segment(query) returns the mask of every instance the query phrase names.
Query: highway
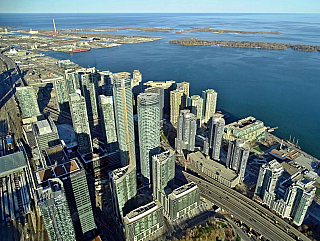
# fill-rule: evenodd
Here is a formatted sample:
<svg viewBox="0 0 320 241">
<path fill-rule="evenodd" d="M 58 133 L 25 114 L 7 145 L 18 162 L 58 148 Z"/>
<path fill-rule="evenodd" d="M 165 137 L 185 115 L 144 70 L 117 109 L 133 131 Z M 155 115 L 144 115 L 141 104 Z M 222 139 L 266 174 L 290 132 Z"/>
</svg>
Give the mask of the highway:
<svg viewBox="0 0 320 241">
<path fill-rule="evenodd" d="M 223 193 L 227 200 L 227 202 L 223 202 L 221 207 L 232 214 L 234 210 L 233 205 L 227 206 L 228 200 L 232 199 L 236 203 L 241 204 L 243 209 L 248 213 L 252 211 L 260 216 L 264 216 L 264 222 L 269 223 L 270 227 L 271 225 L 280 232 L 284 233 L 287 237 L 292 239 L 285 239 L 288 240 L 293 240 L 286 232 L 292 233 L 297 239 L 305 241 L 311 240 L 308 238 L 281 218 L 274 214 L 266 208 L 247 197 L 228 187 L 222 184 L 203 173 L 198 170 L 190 165 L 189 164 L 187 168 L 195 172 L 209 183 L 214 187 L 211 193 L 219 191 Z M 253 222 L 248 223 L 240 216 L 236 218 L 246 223 L 250 227 L 254 229 L 259 232 L 259 228 L 260 224 Z M 219 196 L 218 202 L 212 201 L 219 206 L 218 203 L 221 203 L 220 196 Z M 197 178 L 189 174 L 189 178 Z M 261 232 L 266 238 L 268 236 Z M 193 180 L 203 180 L 199 178 Z"/>
<path fill-rule="evenodd" d="M 266 238 L 270 240 L 278 240 L 276 241 L 285 240 L 296 240 L 285 232 L 277 226 L 268 218 L 261 212 L 257 210 L 241 199 L 237 198 L 227 191 L 222 188 L 220 188 L 213 184 L 200 178 L 198 178 L 184 171 L 183 173 L 188 182 L 192 181 L 197 184 L 203 197 L 212 202 L 232 215 L 236 218 L 242 221 L 249 227 L 251 227 L 256 231 L 261 234 Z"/>
</svg>

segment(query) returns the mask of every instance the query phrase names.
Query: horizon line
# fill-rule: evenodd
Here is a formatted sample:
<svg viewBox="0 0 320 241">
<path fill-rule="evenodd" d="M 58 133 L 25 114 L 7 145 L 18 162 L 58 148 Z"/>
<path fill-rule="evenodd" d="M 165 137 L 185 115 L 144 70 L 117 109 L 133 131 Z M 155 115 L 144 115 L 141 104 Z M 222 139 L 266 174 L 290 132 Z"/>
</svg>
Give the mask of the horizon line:
<svg viewBox="0 0 320 241">
<path fill-rule="evenodd" d="M 0 14 L 120 14 L 124 13 L 139 14 L 143 14 L 141 13 L 148 14 L 232 14 L 282 14 L 320 14 L 320 12 L 0 12 Z"/>
</svg>

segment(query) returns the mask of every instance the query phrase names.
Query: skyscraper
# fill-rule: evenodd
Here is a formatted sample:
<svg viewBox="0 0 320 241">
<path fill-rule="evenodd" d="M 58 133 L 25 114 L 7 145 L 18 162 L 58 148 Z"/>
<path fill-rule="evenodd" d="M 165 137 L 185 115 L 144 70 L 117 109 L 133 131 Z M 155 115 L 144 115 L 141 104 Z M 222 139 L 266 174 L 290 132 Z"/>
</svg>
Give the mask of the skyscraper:
<svg viewBox="0 0 320 241">
<path fill-rule="evenodd" d="M 151 178 L 152 170 L 151 172 L 152 164 L 152 156 L 159 153 L 160 145 L 160 111 L 159 107 L 160 97 L 157 93 L 142 93 L 138 95 L 137 100 L 138 123 L 139 137 L 140 155 L 141 173 L 143 177 L 147 183 L 151 183 Z"/>
<path fill-rule="evenodd" d="M 184 94 L 183 90 L 177 90 L 170 91 L 170 121 L 172 125 L 176 125 L 177 121 L 180 111 L 181 110 L 185 108 L 186 103 L 185 92 Z"/>
<path fill-rule="evenodd" d="M 189 89 L 190 83 L 186 82 L 180 82 L 182 83 L 177 83 L 177 88 L 178 90 L 182 90 L 184 93 L 186 97 L 186 100 L 189 96 Z M 185 107 L 184 105 L 183 108 Z"/>
<path fill-rule="evenodd" d="M 207 123 L 210 119 L 215 113 L 216 111 L 217 93 L 213 89 L 209 89 L 207 90 L 202 92 L 202 98 L 204 99 L 203 108 L 204 123 Z"/>
<path fill-rule="evenodd" d="M 170 219 L 175 220 L 184 216 L 194 209 L 198 207 L 200 204 L 200 192 L 198 187 L 194 182 L 190 182 L 190 183 L 184 185 L 180 187 L 175 189 L 172 193 L 168 195 L 167 203 L 168 209 L 165 208 L 165 210 L 170 218 Z"/>
<path fill-rule="evenodd" d="M 88 117 L 90 121 L 94 121 L 94 123 L 98 124 L 98 110 L 97 106 L 98 82 L 97 73 L 92 73 L 88 74 L 85 74 L 81 75 L 81 77 L 82 91 L 85 98 L 87 110 Z"/>
<path fill-rule="evenodd" d="M 142 80 L 142 75 L 139 70 L 134 70 L 133 72 L 133 76 L 132 80 L 131 85 L 132 88 L 139 85 Z"/>
<path fill-rule="evenodd" d="M 110 96 L 99 95 L 99 105 L 100 109 L 101 117 L 102 128 L 104 133 L 103 133 L 105 137 L 106 147 L 109 152 L 113 152 L 114 151 L 118 148 L 116 130 L 114 114 L 113 102 L 113 98 L 114 97 Z"/>
<path fill-rule="evenodd" d="M 201 124 L 202 119 L 203 105 L 203 99 L 198 95 L 195 95 L 191 96 L 191 108 L 192 112 L 196 117 L 199 121 L 200 126 Z"/>
<path fill-rule="evenodd" d="M 68 90 L 66 84 L 67 83 L 63 80 L 55 80 L 54 83 L 54 87 L 56 95 L 57 101 L 59 108 L 60 111 L 65 110 L 69 110 L 69 95 Z"/>
<path fill-rule="evenodd" d="M 170 150 L 169 150 L 153 156 L 152 157 L 152 173 L 153 173 L 152 177 L 153 181 L 152 180 L 153 186 L 153 195 L 154 199 L 158 200 L 163 206 L 165 202 L 166 194 L 165 189 L 167 188 L 173 190 L 174 186 L 175 168 L 175 155 L 174 151 Z"/>
<path fill-rule="evenodd" d="M 155 93 L 159 94 L 159 101 L 160 117 L 160 124 L 161 128 L 163 124 L 164 112 L 164 89 L 160 87 L 150 87 L 146 89 L 145 88 L 145 93 Z"/>
<path fill-rule="evenodd" d="M 242 182 L 244 179 L 247 161 L 250 153 L 250 146 L 243 140 L 239 138 L 235 141 L 229 142 L 228 153 L 227 155 L 226 166 L 231 169 L 235 171 L 240 175 L 240 181 Z"/>
<path fill-rule="evenodd" d="M 157 201 L 153 201 L 132 211 L 124 217 L 124 225 L 125 231 L 126 241 L 149 240 L 153 240 L 155 237 L 155 235 L 160 235 L 162 232 L 164 224 L 163 213 L 163 208 L 161 204 Z"/>
<path fill-rule="evenodd" d="M 78 149 L 81 154 L 86 154 L 92 152 L 92 144 L 88 118 L 86 106 L 85 99 L 80 93 L 80 90 L 77 90 L 77 92 L 69 95 L 69 99 L 70 111 L 72 119 L 73 127 L 76 134 L 77 139 L 78 143 Z"/>
<path fill-rule="evenodd" d="M 307 179 L 301 179 L 303 180 L 298 180 L 293 186 L 293 188 L 289 190 L 296 193 L 295 194 L 295 200 L 294 200 L 290 216 L 292 217 L 293 223 L 299 226 L 303 223 L 306 213 L 313 200 L 316 191 L 316 187 L 313 186 L 314 182 Z"/>
<path fill-rule="evenodd" d="M 36 174 L 38 184 L 43 187 L 47 184 L 49 179 L 54 178 L 59 178 L 63 183 L 65 193 L 73 225 L 77 238 L 90 231 L 95 229 L 95 225 L 91 203 L 85 171 L 81 163 L 77 157 L 69 160 L 62 146 L 60 145 L 50 148 L 45 151 L 45 155 L 47 167 L 39 169 Z"/>
<path fill-rule="evenodd" d="M 16 90 L 16 95 L 18 99 L 22 114 L 23 118 L 29 118 L 31 117 L 40 115 L 40 112 L 38 104 L 36 95 L 34 90 L 32 86 L 27 86 L 25 87 L 17 87 Z"/>
<path fill-rule="evenodd" d="M 113 89 L 114 99 L 115 112 L 117 132 L 119 146 L 121 157 L 121 163 L 123 166 L 132 165 L 136 166 L 135 146 L 134 131 L 132 94 L 131 85 L 131 81 L 130 77 L 126 75 L 122 76 L 118 76 L 116 75 L 114 79 Z"/>
<path fill-rule="evenodd" d="M 64 77 L 66 85 L 66 90 L 67 88 L 68 94 L 76 93 L 74 92 L 78 89 L 80 89 L 80 84 L 78 72 L 77 72 L 73 70 L 66 70 L 65 73 L 65 77 Z"/>
<path fill-rule="evenodd" d="M 110 183 L 114 208 L 117 218 L 121 221 L 124 216 L 134 209 L 135 205 L 135 197 L 137 193 L 136 169 L 136 167 L 132 165 L 128 165 L 128 166 L 117 169 L 109 173 Z"/>
<path fill-rule="evenodd" d="M 186 149 L 190 151 L 194 151 L 195 145 L 195 139 L 197 128 L 197 120 L 194 114 L 190 113 L 190 110 L 181 110 L 180 114 L 178 118 L 177 129 L 177 136 L 175 140 L 175 146 L 176 150 L 181 154 L 182 150 Z"/>
<path fill-rule="evenodd" d="M 215 113 L 211 118 L 209 122 L 209 146 L 211 150 L 212 148 L 212 156 L 213 160 L 218 161 L 220 160 L 220 151 L 222 139 L 224 131 L 225 121 L 223 118 L 223 115 L 221 114 Z"/>
<path fill-rule="evenodd" d="M 112 72 L 108 71 L 103 71 L 98 73 L 101 75 L 101 81 L 103 85 L 102 86 L 102 94 L 108 96 L 113 96 L 113 76 Z"/>
<path fill-rule="evenodd" d="M 276 186 L 278 179 L 282 174 L 283 172 L 283 168 L 281 164 L 275 160 L 274 160 L 270 162 L 270 163 L 262 165 L 260 168 L 259 174 L 255 190 L 255 194 L 259 195 L 262 199 L 263 198 L 265 191 L 266 191 L 273 194 L 275 191 Z"/>
<path fill-rule="evenodd" d="M 44 222 L 47 232 L 50 241 L 54 241 L 59 240 L 63 241 L 68 240 L 76 240 L 75 234 L 69 210 L 68 205 L 64 191 L 63 184 L 58 178 L 54 178 L 49 180 L 49 187 L 42 189 L 38 191 L 38 206 Z"/>
</svg>

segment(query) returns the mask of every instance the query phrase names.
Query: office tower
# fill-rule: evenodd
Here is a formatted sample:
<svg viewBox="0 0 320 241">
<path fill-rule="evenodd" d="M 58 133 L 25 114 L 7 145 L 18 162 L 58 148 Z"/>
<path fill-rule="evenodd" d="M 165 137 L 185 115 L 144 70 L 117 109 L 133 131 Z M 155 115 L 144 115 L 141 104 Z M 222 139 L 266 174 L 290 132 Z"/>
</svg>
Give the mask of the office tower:
<svg viewBox="0 0 320 241">
<path fill-rule="evenodd" d="M 159 101 L 160 117 L 160 124 L 161 128 L 163 126 L 164 110 L 164 89 L 160 87 L 150 87 L 146 89 L 145 88 L 145 93 L 157 93 L 159 96 Z"/>
<path fill-rule="evenodd" d="M 135 197 L 137 193 L 136 169 L 136 167 L 132 165 L 128 165 L 128 166 L 117 169 L 109 173 L 110 183 L 114 208 L 117 218 L 121 221 L 124 216 L 134 209 L 135 205 Z"/>
<path fill-rule="evenodd" d="M 185 96 L 186 96 L 183 91 L 184 90 L 178 90 L 178 89 L 176 90 L 170 91 L 170 121 L 172 125 L 176 125 L 180 110 L 184 109 L 186 104 L 185 103 L 186 101 Z"/>
<path fill-rule="evenodd" d="M 194 95 L 192 96 L 191 97 L 191 108 L 192 112 L 196 117 L 199 121 L 200 120 L 199 124 L 201 125 L 202 116 L 203 104 L 203 99 L 198 95 Z"/>
<path fill-rule="evenodd" d="M 197 128 L 197 120 L 194 114 L 190 113 L 190 110 L 182 110 L 178 118 L 177 129 L 177 136 L 175 140 L 175 146 L 176 150 L 180 153 L 185 149 L 190 151 L 194 151 L 195 145 L 195 139 Z"/>
<path fill-rule="evenodd" d="M 168 209 L 166 210 L 165 211 L 170 218 L 173 221 L 179 218 L 181 218 L 200 205 L 200 192 L 198 186 L 193 182 L 186 184 L 176 189 L 170 194 L 169 193 L 167 201 L 168 203 Z"/>
<path fill-rule="evenodd" d="M 94 123 L 98 123 L 98 113 L 97 102 L 98 86 L 98 82 L 97 73 L 91 73 L 89 74 L 85 74 L 81 75 L 82 92 L 85 98 L 87 110 L 89 121 L 94 121 Z"/>
<path fill-rule="evenodd" d="M 124 223 L 125 235 L 127 241 L 147 240 L 154 239 L 158 235 L 162 234 L 163 224 L 164 226 L 164 221 L 162 211 L 163 213 L 163 208 L 160 203 L 156 200 L 151 202 L 132 211 L 124 217 Z"/>
<path fill-rule="evenodd" d="M 204 123 L 207 123 L 210 119 L 215 113 L 216 111 L 217 93 L 213 89 L 209 89 L 205 91 L 202 91 L 202 97 L 204 101 L 203 106 L 203 110 L 202 114 L 204 117 Z"/>
<path fill-rule="evenodd" d="M 66 87 L 69 95 L 70 94 L 75 93 L 77 89 L 80 89 L 80 82 L 78 72 L 77 72 L 73 70 L 66 70 L 64 80 L 65 78 Z"/>
<path fill-rule="evenodd" d="M 86 154 L 92 152 L 92 146 L 91 137 L 88 118 L 86 106 L 85 99 L 80 93 L 80 90 L 77 90 L 77 92 L 69 95 L 69 99 L 70 111 L 71 114 L 74 131 L 75 131 L 78 143 L 78 149 L 81 154 Z"/>
<path fill-rule="evenodd" d="M 28 86 L 24 87 L 17 87 L 16 90 L 16 95 L 18 99 L 19 105 L 22 113 L 22 117 L 24 118 L 28 118 L 40 115 L 40 112 L 38 104 L 36 95 L 34 90 L 32 86 Z"/>
<path fill-rule="evenodd" d="M 291 213 L 290 215 L 292 218 L 293 223 L 299 226 L 303 223 L 306 213 L 308 209 L 312 202 L 315 195 L 316 189 L 317 188 L 312 185 L 316 182 L 307 179 L 303 179 L 297 181 L 290 190 L 294 194 L 295 198 L 292 207 Z"/>
<path fill-rule="evenodd" d="M 153 195 L 154 199 L 159 201 L 163 206 L 165 202 L 165 200 L 166 194 L 165 189 L 172 190 L 173 190 L 174 186 L 175 168 L 175 155 L 174 151 L 170 150 L 169 150 L 153 156 L 152 157 L 152 172 Z"/>
<path fill-rule="evenodd" d="M 101 116 L 101 121 L 102 125 L 103 133 L 105 137 L 106 147 L 109 152 L 112 152 L 118 149 L 117 139 L 115 122 L 114 113 L 113 102 L 113 98 L 114 97 L 110 96 L 99 95 L 99 104 Z"/>
<path fill-rule="evenodd" d="M 135 146 L 134 131 L 132 94 L 131 85 L 131 78 L 127 75 L 116 75 L 114 79 L 113 89 L 116 123 L 118 140 L 121 157 L 121 162 L 122 166 L 132 165 L 134 166 L 136 165 Z"/>
<path fill-rule="evenodd" d="M 221 114 L 215 113 L 211 118 L 209 122 L 209 146 L 211 150 L 212 148 L 212 159 L 216 161 L 219 161 L 220 159 L 220 151 L 222 139 L 224 131 L 225 121 L 223 118 L 223 115 Z"/>
<path fill-rule="evenodd" d="M 147 183 L 151 183 L 152 165 L 152 156 L 159 153 L 160 145 L 160 112 L 159 108 L 160 96 L 156 93 L 142 93 L 138 95 L 137 100 L 138 124 L 139 135 L 140 157 L 141 173 L 143 178 Z"/>
<path fill-rule="evenodd" d="M 275 192 L 276 185 L 279 177 L 281 176 L 283 172 L 283 168 L 281 164 L 275 160 L 263 165 L 260 168 L 259 174 L 255 190 L 255 194 L 259 195 L 262 199 L 263 198 L 265 191 L 266 191 L 272 194 Z"/>
<path fill-rule="evenodd" d="M 45 151 L 45 156 L 47 167 L 38 170 L 36 174 L 38 185 L 45 186 L 49 179 L 54 178 L 59 178 L 63 183 L 65 193 L 73 224 L 77 238 L 82 236 L 86 233 L 95 229 L 95 225 L 89 191 L 86 177 L 86 173 L 81 163 L 77 157 L 70 159 L 67 156 L 62 145 L 60 145 L 50 148 Z"/>
<path fill-rule="evenodd" d="M 186 82 L 180 82 L 182 83 L 177 83 L 177 88 L 178 90 L 182 90 L 184 93 L 186 97 L 186 100 L 189 96 L 189 89 L 190 83 Z M 185 107 L 184 105 L 183 107 Z"/>
<path fill-rule="evenodd" d="M 33 127 L 33 132 L 35 137 L 36 143 L 40 153 L 42 159 L 44 159 L 43 151 L 49 148 L 60 144 L 60 142 L 58 132 L 56 127 L 50 116 L 49 115 L 48 119 L 38 121 L 32 125 Z M 44 166 L 46 166 L 44 161 Z"/>
<path fill-rule="evenodd" d="M 243 140 L 239 138 L 235 141 L 229 143 L 227 158 L 226 162 L 226 166 L 231 169 L 235 171 L 240 175 L 240 181 L 242 182 L 244 179 L 247 161 L 250 153 L 250 146 Z"/>
<path fill-rule="evenodd" d="M 46 228 L 48 236 L 50 241 L 63 241 L 76 240 L 74 228 L 72 224 L 72 220 L 70 214 L 69 209 L 64 190 L 63 185 L 60 179 L 56 178 L 52 179 L 49 179 L 49 186 L 38 191 L 38 206 Z"/>
<path fill-rule="evenodd" d="M 134 87 L 139 85 L 142 80 L 142 75 L 139 70 L 134 70 L 133 73 L 133 77 L 131 83 L 131 88 L 135 88 Z"/>
<path fill-rule="evenodd" d="M 55 80 L 54 83 L 54 88 L 56 95 L 58 106 L 60 111 L 65 110 L 69 110 L 69 95 L 68 90 L 66 84 L 67 83 L 63 80 Z"/>
</svg>

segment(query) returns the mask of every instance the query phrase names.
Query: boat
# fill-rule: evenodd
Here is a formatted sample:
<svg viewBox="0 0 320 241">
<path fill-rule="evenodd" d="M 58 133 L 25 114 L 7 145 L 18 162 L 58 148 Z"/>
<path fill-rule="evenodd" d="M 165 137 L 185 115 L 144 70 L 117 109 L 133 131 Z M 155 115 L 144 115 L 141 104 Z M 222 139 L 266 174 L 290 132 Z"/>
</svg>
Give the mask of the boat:
<svg viewBox="0 0 320 241">
<path fill-rule="evenodd" d="M 92 49 L 88 48 L 84 48 L 86 49 L 81 49 L 75 50 L 69 49 L 69 53 L 73 53 L 80 52 L 90 51 Z"/>
</svg>

